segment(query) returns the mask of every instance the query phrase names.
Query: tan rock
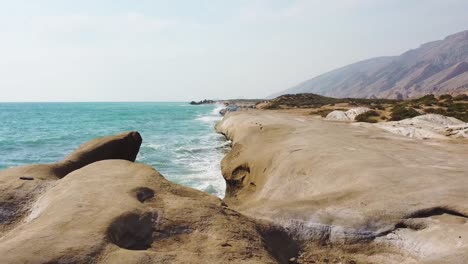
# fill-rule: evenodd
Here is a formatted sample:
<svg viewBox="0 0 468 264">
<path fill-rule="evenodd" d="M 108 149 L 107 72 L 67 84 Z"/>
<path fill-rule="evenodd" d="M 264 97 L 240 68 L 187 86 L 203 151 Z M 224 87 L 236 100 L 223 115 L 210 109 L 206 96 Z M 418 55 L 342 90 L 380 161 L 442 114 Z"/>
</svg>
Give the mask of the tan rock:
<svg viewBox="0 0 468 264">
<path fill-rule="evenodd" d="M 342 111 L 338 110 L 333 111 L 328 114 L 325 119 L 327 120 L 334 121 L 354 121 L 356 117 L 357 116 L 361 114 L 365 113 L 372 110 L 366 107 L 355 107 L 357 108 L 352 108 L 346 111 Z"/>
<path fill-rule="evenodd" d="M 56 163 L 49 164 L 31 165 L 16 167 L 0 171 L 0 235 L 15 226 L 20 219 L 27 213 L 36 197 L 55 184 L 56 180 L 61 178 L 73 171 L 96 161 L 107 159 L 125 159 L 134 161 L 139 150 L 142 140 L 139 132 L 128 132 L 113 136 L 99 138 L 91 141 L 81 146 L 63 160 Z"/>
<path fill-rule="evenodd" d="M 389 132 L 408 137 L 423 139 L 430 139 L 428 138 L 437 139 L 460 138 L 468 138 L 468 124 L 458 119 L 437 114 L 427 114 L 398 121 L 387 122 L 376 124 L 374 125 Z"/>
<path fill-rule="evenodd" d="M 45 180 L 22 181 L 17 178 L 22 168 L 0 171 L 0 187 L 14 197 L 10 201 L 16 202 L 16 196 L 21 198 L 22 218 L 13 215 L 16 224 L 11 224 L 0 237 L 0 263 L 287 263 L 288 259 L 297 256 L 298 247 L 282 228 L 263 221 L 254 220 L 228 208 L 220 199 L 205 193 L 169 182 L 150 166 L 120 159 L 99 160 L 105 158 L 117 158 L 121 156 L 133 160 L 137 152 L 125 152 L 136 150 L 142 140 L 128 140 L 127 136 L 138 139 L 136 133 L 125 136 L 109 137 L 86 144 L 64 161 L 69 166 L 74 163 L 83 164 L 82 160 L 97 161 L 63 176 L 50 169 L 60 165 L 29 166 L 28 171 L 34 177 L 42 176 Z M 0 211 L 5 219 L 10 220 L 10 215 L 5 214 L 5 197 L 2 192 L 0 203 Z M 44 174 L 35 174 L 37 168 L 46 168 Z M 40 185 L 43 190 L 27 195 Z M 9 189 L 15 181 L 21 181 L 14 189 Z M 118 138 L 114 149 L 109 144 Z M 27 184 L 37 184 L 33 188 Z"/>
<path fill-rule="evenodd" d="M 390 263 L 434 261 L 452 263 L 466 263 L 468 254 L 468 205 L 468 154 L 467 141 L 445 143 L 438 141 L 424 141 L 396 136 L 372 126 L 357 126 L 345 123 L 327 122 L 313 118 L 303 117 L 301 122 L 297 121 L 296 115 L 271 111 L 253 111 L 228 114 L 216 128 L 234 142 L 233 149 L 222 162 L 223 175 L 227 181 L 226 203 L 235 209 L 249 216 L 271 220 L 286 227 L 290 233 L 301 239 L 343 247 L 360 245 L 357 250 L 363 252 L 370 248 L 366 261 L 381 263 Z"/>
</svg>

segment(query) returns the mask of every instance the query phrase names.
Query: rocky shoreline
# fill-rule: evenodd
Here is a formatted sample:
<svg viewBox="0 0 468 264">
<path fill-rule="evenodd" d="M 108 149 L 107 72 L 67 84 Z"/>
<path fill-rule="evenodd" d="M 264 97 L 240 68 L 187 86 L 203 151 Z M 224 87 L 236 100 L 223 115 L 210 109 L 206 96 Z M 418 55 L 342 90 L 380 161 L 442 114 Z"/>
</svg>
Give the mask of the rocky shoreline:
<svg viewBox="0 0 468 264">
<path fill-rule="evenodd" d="M 232 141 L 232 148 L 222 161 L 222 172 L 227 184 L 226 196 L 223 200 L 205 193 L 170 182 L 151 167 L 134 161 L 143 140 L 137 131 L 96 139 L 85 144 L 57 163 L 17 167 L 0 171 L 0 263 L 388 263 L 468 263 L 468 176 L 468 150 L 466 141 L 419 140 L 389 133 L 375 124 L 336 122 L 320 119 L 300 109 L 248 110 L 228 113 L 215 129 Z"/>
<path fill-rule="evenodd" d="M 289 259 L 297 255 L 298 247 L 281 226 L 265 221 L 252 219 L 229 208 L 222 200 L 209 194 L 169 182 L 150 166 L 134 162 L 142 140 L 137 131 L 97 139 L 83 145 L 60 162 L 52 164 L 22 166 L 0 171 L 0 263 L 288 263 Z M 23 180 L 24 175 L 33 180 Z"/>
<path fill-rule="evenodd" d="M 392 134 L 374 126 L 360 126 L 355 123 L 331 122 L 312 117 L 305 112 L 284 111 L 249 111 L 230 113 L 217 125 L 217 130 L 233 142 L 232 150 L 222 161 L 223 175 L 227 182 L 226 203 L 234 209 L 250 217 L 271 221 L 284 227 L 291 236 L 302 243 L 302 253 L 298 258 L 299 263 L 326 263 L 325 259 L 338 255 L 341 260 L 335 263 L 350 261 L 361 263 L 462 263 L 468 262 L 468 208 L 466 204 L 468 197 L 468 150 L 466 141 L 445 141 L 412 139 Z M 313 253 L 322 252 L 322 258 Z"/>
</svg>

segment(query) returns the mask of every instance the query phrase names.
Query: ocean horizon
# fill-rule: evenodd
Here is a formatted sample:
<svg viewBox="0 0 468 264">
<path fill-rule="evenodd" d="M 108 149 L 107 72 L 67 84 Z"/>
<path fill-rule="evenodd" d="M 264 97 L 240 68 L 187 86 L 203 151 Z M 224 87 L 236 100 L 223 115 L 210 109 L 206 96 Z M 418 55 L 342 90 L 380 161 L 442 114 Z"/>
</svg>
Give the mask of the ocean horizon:
<svg viewBox="0 0 468 264">
<path fill-rule="evenodd" d="M 221 118 L 219 111 L 222 105 L 191 105 L 186 102 L 5 102 L 0 104 L 0 119 L 2 123 L 0 130 L 0 169 L 30 164 L 49 163 L 61 160 L 80 145 L 95 138 L 120 133 L 126 131 L 137 131 L 141 133 L 143 141 L 136 161 L 150 165 L 171 181 L 222 197 L 225 191 L 225 182 L 221 174 L 220 162 L 229 147 L 229 143 L 222 135 L 215 133 L 214 126 Z"/>
</svg>

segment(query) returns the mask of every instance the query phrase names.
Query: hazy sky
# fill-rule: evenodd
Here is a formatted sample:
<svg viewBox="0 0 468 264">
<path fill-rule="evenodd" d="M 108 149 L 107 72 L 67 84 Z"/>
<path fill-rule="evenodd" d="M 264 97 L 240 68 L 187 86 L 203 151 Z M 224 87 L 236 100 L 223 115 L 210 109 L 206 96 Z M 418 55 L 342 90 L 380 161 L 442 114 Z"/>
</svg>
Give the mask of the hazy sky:
<svg viewBox="0 0 468 264">
<path fill-rule="evenodd" d="M 244 0 L 210 0 L 163 1 L 149 0 L 0 0 L 0 101 L 179 101 L 208 98 L 244 98 L 263 97 L 340 66 L 375 56 L 399 54 L 422 43 L 443 38 L 447 35 L 468 29 L 468 0 L 304 0 L 290 1 Z"/>
</svg>

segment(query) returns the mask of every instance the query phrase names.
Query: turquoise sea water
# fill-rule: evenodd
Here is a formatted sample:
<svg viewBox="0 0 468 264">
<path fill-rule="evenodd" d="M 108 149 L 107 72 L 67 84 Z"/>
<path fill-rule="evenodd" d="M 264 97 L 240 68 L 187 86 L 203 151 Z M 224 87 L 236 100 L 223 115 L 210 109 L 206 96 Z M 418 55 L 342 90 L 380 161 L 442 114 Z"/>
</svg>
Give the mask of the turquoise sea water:
<svg viewBox="0 0 468 264">
<path fill-rule="evenodd" d="M 214 128 L 215 123 L 221 119 L 216 105 L 208 105 L 192 106 L 186 103 L 0 103 L 0 169 L 28 164 L 56 162 L 83 143 L 94 138 L 132 130 L 139 131 L 143 137 L 143 141 L 137 161 L 151 165 L 167 178 L 175 182 L 202 190 L 220 196 L 224 196 L 225 184 L 220 171 L 220 162 L 228 146 L 223 136 L 215 133 Z"/>
</svg>

